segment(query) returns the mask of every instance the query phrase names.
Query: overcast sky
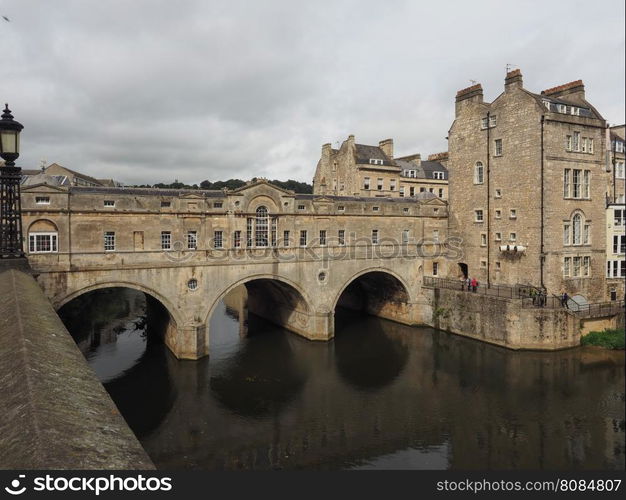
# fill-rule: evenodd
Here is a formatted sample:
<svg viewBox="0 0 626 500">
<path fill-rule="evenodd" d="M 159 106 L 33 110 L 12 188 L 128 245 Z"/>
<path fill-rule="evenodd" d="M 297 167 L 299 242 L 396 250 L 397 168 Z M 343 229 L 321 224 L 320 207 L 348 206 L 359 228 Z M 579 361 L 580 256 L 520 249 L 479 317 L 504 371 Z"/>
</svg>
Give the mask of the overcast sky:
<svg viewBox="0 0 626 500">
<path fill-rule="evenodd" d="M 17 120 L 24 125 L 20 166 L 35 169 L 43 159 L 98 177 L 111 177 L 127 183 L 189 182 L 258 176 L 311 182 L 322 143 L 342 141 L 353 133 L 358 143 L 373 144 L 392 136 L 397 156 L 419 152 L 423 155 L 446 150 L 446 134 L 453 119 L 455 91 L 481 81 L 488 101 L 501 94 L 507 62 L 522 70 L 525 88 L 535 92 L 580 78 L 585 82 L 587 98 L 611 124 L 624 123 L 624 0 L 580 1 L 400 1 L 286 1 L 34 0 L 0 0 L 0 13 L 11 21 L 0 20 L 0 40 L 4 69 L 0 85 L 0 102 L 8 102 Z"/>
</svg>

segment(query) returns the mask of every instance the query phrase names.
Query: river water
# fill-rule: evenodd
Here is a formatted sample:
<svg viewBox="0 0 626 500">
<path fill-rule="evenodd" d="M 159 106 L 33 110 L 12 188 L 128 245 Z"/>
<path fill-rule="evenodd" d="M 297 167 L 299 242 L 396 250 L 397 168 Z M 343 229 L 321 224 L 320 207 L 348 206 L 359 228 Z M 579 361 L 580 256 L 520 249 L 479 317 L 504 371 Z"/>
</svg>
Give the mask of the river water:
<svg viewBox="0 0 626 500">
<path fill-rule="evenodd" d="M 197 361 L 178 361 L 160 341 L 167 317 L 142 294 L 126 288 L 95 291 L 74 300 L 59 312 L 83 353 L 158 468 L 219 470 L 312 469 L 619 469 L 625 468 L 624 353 L 585 347 L 551 353 L 511 351 L 428 328 L 409 327 L 381 319 L 338 312 L 335 340 L 327 343 L 311 342 L 250 315 L 246 332 L 238 320 L 238 313 L 221 302 L 211 321 L 211 356 Z"/>
</svg>

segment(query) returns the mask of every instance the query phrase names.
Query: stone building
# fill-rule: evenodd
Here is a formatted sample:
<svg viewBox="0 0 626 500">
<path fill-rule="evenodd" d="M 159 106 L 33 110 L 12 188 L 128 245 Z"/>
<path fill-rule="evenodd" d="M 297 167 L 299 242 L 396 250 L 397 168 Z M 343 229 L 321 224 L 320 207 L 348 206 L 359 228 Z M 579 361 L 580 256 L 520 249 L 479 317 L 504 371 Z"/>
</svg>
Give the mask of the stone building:
<svg viewBox="0 0 626 500">
<path fill-rule="evenodd" d="M 605 139 L 607 124 L 598 111 L 586 100 L 583 82 L 579 80 L 536 93 L 524 89 L 521 70 L 513 70 L 506 75 L 504 90 L 492 103 L 483 100 L 483 87 L 479 84 L 457 91 L 454 121 L 449 132 L 450 208 L 450 232 L 461 237 L 464 254 L 454 275 L 468 274 L 483 283 L 528 284 L 544 287 L 551 295 L 566 291 L 580 302 L 606 300 L 605 260 L 606 232 L 606 198 L 611 175 L 607 171 Z"/>
<path fill-rule="evenodd" d="M 39 169 L 26 169 L 22 170 L 22 185 L 34 185 L 43 183 L 48 185 L 67 186 L 104 187 L 121 187 L 121 183 L 112 179 L 97 179 L 77 171 L 65 167 L 57 163 L 53 163 L 47 166 L 43 166 Z"/>
<path fill-rule="evenodd" d="M 414 197 L 420 193 L 431 193 L 440 198 L 448 199 L 448 173 L 445 164 L 447 160 L 446 152 L 429 156 L 428 161 L 422 161 L 420 153 L 403 157 L 395 158 L 393 140 L 387 139 L 379 142 L 379 146 L 356 144 L 354 135 L 350 135 L 339 149 L 332 148 L 330 144 L 323 144 L 320 160 L 317 165 L 313 182 L 315 195 L 325 195 L 380 197 Z"/>
<path fill-rule="evenodd" d="M 607 195 L 606 225 L 607 229 L 606 252 L 606 260 L 607 294 L 613 300 L 624 297 L 625 292 L 626 264 L 626 223 L 625 184 L 624 125 L 609 128 L 610 149 L 609 151 L 607 169 L 610 173 L 610 188 Z"/>
</svg>

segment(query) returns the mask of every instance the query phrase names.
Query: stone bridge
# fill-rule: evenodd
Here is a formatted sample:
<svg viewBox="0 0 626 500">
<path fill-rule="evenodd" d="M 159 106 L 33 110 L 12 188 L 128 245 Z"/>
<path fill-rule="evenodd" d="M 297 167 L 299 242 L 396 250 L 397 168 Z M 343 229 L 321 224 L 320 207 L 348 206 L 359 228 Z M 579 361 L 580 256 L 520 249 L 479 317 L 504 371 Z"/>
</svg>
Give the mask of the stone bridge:
<svg viewBox="0 0 626 500">
<path fill-rule="evenodd" d="M 82 294 L 101 288 L 126 287 L 139 290 L 163 304 L 170 316 L 165 342 L 178 358 L 195 359 L 210 353 L 210 318 L 218 302 L 236 287 L 244 284 L 248 292 L 248 310 L 311 340 L 333 339 L 335 308 L 340 305 L 407 324 L 430 324 L 433 312 L 428 298 L 421 289 L 423 274 L 444 273 L 446 263 L 443 257 L 448 204 L 432 197 L 406 199 L 333 197 L 294 194 L 261 181 L 235 191 L 188 191 L 123 188 L 60 188 L 47 185 L 28 186 L 21 194 L 28 259 L 44 292 L 57 309 Z"/>
</svg>

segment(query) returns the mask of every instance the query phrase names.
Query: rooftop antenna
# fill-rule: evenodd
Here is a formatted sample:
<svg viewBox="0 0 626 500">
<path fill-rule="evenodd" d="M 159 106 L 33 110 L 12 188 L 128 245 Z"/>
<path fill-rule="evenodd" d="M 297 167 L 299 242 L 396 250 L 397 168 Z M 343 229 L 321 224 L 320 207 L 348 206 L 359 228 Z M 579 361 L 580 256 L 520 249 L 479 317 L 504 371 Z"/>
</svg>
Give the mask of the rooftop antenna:
<svg viewBox="0 0 626 500">
<path fill-rule="evenodd" d="M 42 172 L 45 171 L 46 166 L 47 162 L 48 161 L 44 158 L 43 157 L 40 161 L 40 165 Z"/>
<path fill-rule="evenodd" d="M 470 81 L 472 85 L 476 85 L 478 82 L 476 80 L 470 79 L 468 80 Z"/>
<path fill-rule="evenodd" d="M 515 64 L 507 63 L 506 66 L 506 73 L 508 74 L 511 70 L 512 68 L 518 66 Z"/>
</svg>

